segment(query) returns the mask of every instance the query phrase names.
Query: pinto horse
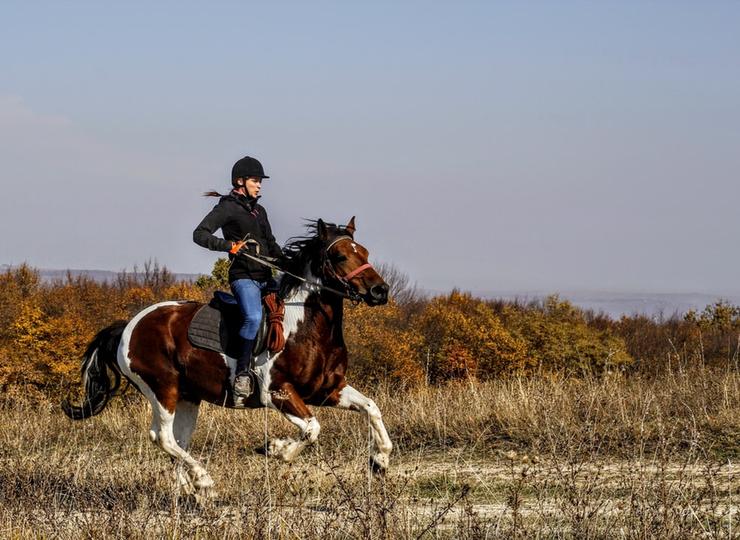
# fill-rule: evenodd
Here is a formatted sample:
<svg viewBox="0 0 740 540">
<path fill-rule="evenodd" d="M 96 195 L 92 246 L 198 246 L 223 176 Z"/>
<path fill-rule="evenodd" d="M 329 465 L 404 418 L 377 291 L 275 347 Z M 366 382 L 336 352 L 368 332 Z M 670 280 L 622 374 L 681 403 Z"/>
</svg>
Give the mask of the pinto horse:
<svg viewBox="0 0 740 540">
<path fill-rule="evenodd" d="M 376 403 L 348 384 L 345 379 L 348 357 L 342 330 L 344 296 L 373 306 L 387 303 L 389 287 L 368 262 L 368 251 L 354 240 L 355 227 L 354 216 L 345 227 L 318 221 L 309 225 L 309 234 L 292 241 L 284 247 L 286 273 L 281 280 L 280 293 L 285 302 L 284 333 L 286 344 L 281 353 L 262 352 L 254 361 L 258 395 L 249 406 L 278 410 L 301 431 L 298 438 L 275 439 L 268 442 L 264 450 L 269 455 L 292 461 L 305 447 L 317 441 L 321 426 L 307 405 L 336 407 L 361 412 L 368 416 L 374 440 L 370 463 L 375 472 L 387 470 L 392 445 Z M 169 301 L 147 307 L 128 322 L 118 322 L 99 332 L 89 345 L 83 359 L 82 374 L 85 396 L 80 407 L 63 402 L 62 409 L 72 419 L 88 418 L 101 412 L 120 384 L 121 377 L 128 379 L 152 404 L 150 439 L 176 460 L 186 465 L 187 477 L 181 474 L 180 481 L 204 495 L 212 494 L 213 481 L 203 465 L 187 451 L 196 423 L 200 402 L 206 401 L 219 406 L 235 407 L 231 390 L 236 360 L 225 355 L 193 346 L 186 337 L 189 323 L 202 303 Z"/>
</svg>

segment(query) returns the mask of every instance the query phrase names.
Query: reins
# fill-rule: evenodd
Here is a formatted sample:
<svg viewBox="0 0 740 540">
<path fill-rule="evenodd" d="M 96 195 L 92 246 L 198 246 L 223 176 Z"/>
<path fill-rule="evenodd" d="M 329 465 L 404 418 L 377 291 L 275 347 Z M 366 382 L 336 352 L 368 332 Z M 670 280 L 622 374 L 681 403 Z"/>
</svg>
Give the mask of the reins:
<svg viewBox="0 0 740 540">
<path fill-rule="evenodd" d="M 346 298 L 355 303 L 361 302 L 361 298 L 359 294 L 352 290 L 348 281 L 363 271 L 373 266 L 369 263 L 365 263 L 344 276 L 339 276 L 331 263 L 326 256 L 329 250 L 338 242 L 345 239 L 353 241 L 352 237 L 344 235 L 337 238 L 328 245 L 324 252 L 323 266 L 329 268 L 334 278 L 345 286 L 345 291 L 341 291 L 325 285 L 321 283 L 310 280 L 292 273 L 281 268 L 275 264 L 269 261 L 267 257 L 256 256 L 246 252 L 241 251 L 236 254 L 238 256 L 243 256 L 262 265 L 287 275 L 312 287 L 332 293 L 341 297 Z M 233 264 L 233 259 L 230 265 Z"/>
</svg>

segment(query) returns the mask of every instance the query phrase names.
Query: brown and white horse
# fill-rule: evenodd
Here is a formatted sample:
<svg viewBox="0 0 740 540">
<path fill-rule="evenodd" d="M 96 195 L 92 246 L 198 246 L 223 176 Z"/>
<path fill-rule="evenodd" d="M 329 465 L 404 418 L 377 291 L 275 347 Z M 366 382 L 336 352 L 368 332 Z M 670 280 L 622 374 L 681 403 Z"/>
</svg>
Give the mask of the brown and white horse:
<svg viewBox="0 0 740 540">
<path fill-rule="evenodd" d="M 317 283 L 346 291 L 346 295 L 374 306 L 387 303 L 388 286 L 368 262 L 368 251 L 354 240 L 355 225 L 353 218 L 343 227 L 318 221 L 309 226 L 311 235 L 291 241 L 284 249 L 289 273 L 304 277 L 308 283 L 284 274 L 280 292 L 285 301 L 284 333 L 287 343 L 281 353 L 262 352 L 255 360 L 259 394 L 253 406 L 277 409 L 301 431 L 297 439 L 276 439 L 267 443 L 266 454 L 290 461 L 319 437 L 320 425 L 307 405 L 330 406 L 362 412 L 368 417 L 375 443 L 370 462 L 376 472 L 387 469 L 392 445 L 376 404 L 345 381 L 348 358 L 342 331 L 343 297 L 312 284 Z M 234 406 L 231 391 L 235 360 L 225 355 L 195 347 L 188 340 L 186 329 L 201 303 L 169 301 L 150 306 L 129 321 L 116 323 L 101 331 L 88 346 L 82 367 L 85 396 L 82 406 L 73 406 L 65 401 L 61 407 L 70 418 L 81 419 L 100 413 L 119 385 L 122 374 L 151 402 L 153 416 L 149 434 L 152 441 L 187 467 L 188 478 L 182 477 L 182 483 L 190 483 L 203 494 L 209 493 L 214 482 L 203 465 L 187 452 L 202 400 L 221 406 Z M 109 370 L 115 377 L 111 385 Z"/>
</svg>

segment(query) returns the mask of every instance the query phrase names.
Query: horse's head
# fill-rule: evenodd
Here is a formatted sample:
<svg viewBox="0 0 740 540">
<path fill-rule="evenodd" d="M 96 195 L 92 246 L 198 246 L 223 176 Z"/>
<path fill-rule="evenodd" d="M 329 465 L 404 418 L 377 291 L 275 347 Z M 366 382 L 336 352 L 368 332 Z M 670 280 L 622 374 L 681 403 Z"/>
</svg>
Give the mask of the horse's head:
<svg viewBox="0 0 740 540">
<path fill-rule="evenodd" d="M 319 218 L 316 227 L 323 251 L 322 270 L 324 279 L 331 283 L 337 283 L 343 287 L 350 296 L 363 301 L 372 306 L 386 304 L 388 300 L 389 286 L 377 272 L 368 261 L 369 252 L 366 248 L 354 240 L 355 224 L 353 216 L 345 227 L 327 224 Z"/>
</svg>

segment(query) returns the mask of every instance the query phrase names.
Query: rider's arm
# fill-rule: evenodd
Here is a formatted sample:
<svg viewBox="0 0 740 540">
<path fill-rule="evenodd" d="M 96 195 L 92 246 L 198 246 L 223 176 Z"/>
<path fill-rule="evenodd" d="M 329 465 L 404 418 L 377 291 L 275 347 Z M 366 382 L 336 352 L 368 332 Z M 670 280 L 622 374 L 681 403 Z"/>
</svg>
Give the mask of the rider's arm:
<svg viewBox="0 0 740 540">
<path fill-rule="evenodd" d="M 281 247 L 277 243 L 271 229 L 266 211 L 263 207 L 262 210 L 264 213 L 264 233 L 269 253 L 269 256 L 280 259 L 283 255 Z"/>
<path fill-rule="evenodd" d="M 232 248 L 233 242 L 217 237 L 213 233 L 224 225 L 229 220 L 228 212 L 224 205 L 219 202 L 201 222 L 193 232 L 193 241 L 199 245 L 213 251 L 228 251 Z"/>
</svg>

